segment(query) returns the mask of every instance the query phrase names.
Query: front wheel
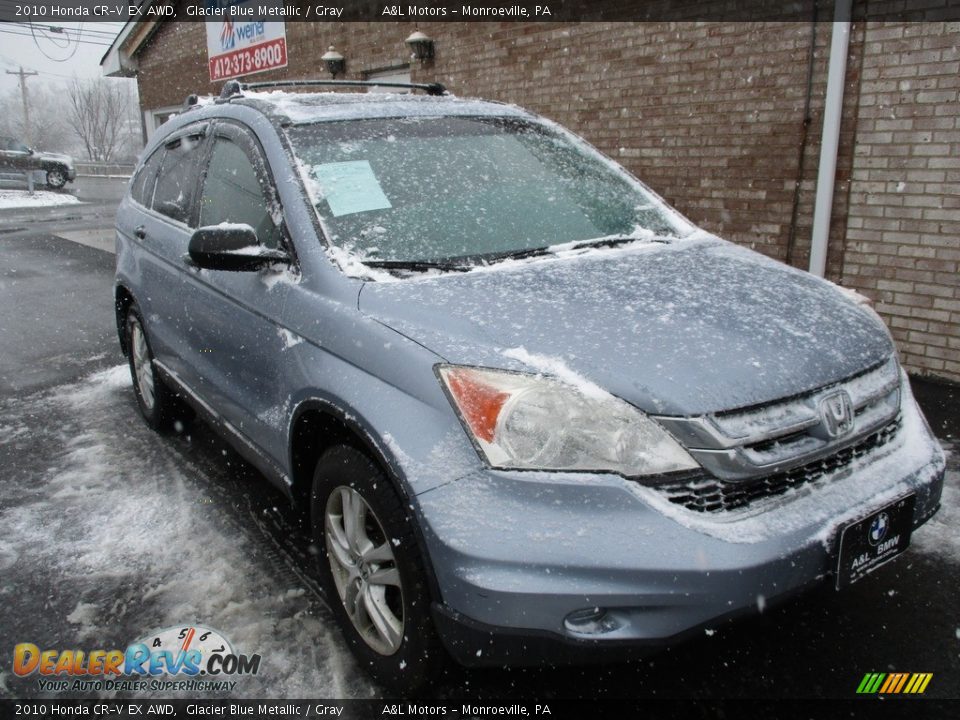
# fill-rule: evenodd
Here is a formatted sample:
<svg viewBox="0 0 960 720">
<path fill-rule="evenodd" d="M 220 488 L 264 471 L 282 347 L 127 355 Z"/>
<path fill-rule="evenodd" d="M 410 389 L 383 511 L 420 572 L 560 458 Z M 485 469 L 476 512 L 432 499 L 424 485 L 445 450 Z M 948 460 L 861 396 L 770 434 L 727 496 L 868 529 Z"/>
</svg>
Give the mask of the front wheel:
<svg viewBox="0 0 960 720">
<path fill-rule="evenodd" d="M 46 181 L 48 186 L 54 189 L 60 189 L 67 183 L 67 174 L 62 168 L 50 168 L 46 174 Z"/>
<path fill-rule="evenodd" d="M 136 397 L 140 411 L 148 425 L 155 430 L 167 430 L 174 427 L 178 418 L 187 419 L 187 414 L 181 411 L 182 405 L 157 374 L 154 367 L 153 356 L 140 313 L 135 305 L 128 310 L 126 318 L 126 332 L 128 359 Z"/>
<path fill-rule="evenodd" d="M 363 667 L 379 682 L 403 693 L 410 693 L 434 680 L 444 655 L 430 616 L 430 598 L 426 575 L 407 509 L 379 467 L 364 452 L 345 444 L 328 449 L 318 461 L 314 475 L 311 511 L 314 539 L 320 549 L 320 572 L 330 606 L 339 621 L 348 644 Z"/>
</svg>

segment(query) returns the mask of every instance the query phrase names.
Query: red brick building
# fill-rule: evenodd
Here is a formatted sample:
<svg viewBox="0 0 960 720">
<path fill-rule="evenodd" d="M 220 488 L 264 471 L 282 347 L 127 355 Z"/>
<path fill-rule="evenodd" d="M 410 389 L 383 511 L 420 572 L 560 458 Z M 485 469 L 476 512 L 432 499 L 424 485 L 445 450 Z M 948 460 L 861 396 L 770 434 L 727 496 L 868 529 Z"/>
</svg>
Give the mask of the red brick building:
<svg viewBox="0 0 960 720">
<path fill-rule="evenodd" d="M 833 22 L 681 22 L 635 23 L 431 22 L 418 26 L 434 40 L 434 59 L 413 61 L 404 40 L 415 28 L 414 22 L 287 22 L 288 66 L 251 79 L 329 77 L 319 59 L 332 44 L 346 59 L 346 78 L 359 79 L 389 75 L 443 83 L 455 94 L 517 103 L 570 127 L 639 176 L 695 222 L 721 236 L 802 268 L 808 267 Z M 855 20 L 850 27 L 843 79 L 840 133 L 827 248 L 826 276 L 871 298 L 894 334 L 907 369 L 960 381 L 960 22 L 882 22 Z M 136 22 L 128 25 L 104 60 L 105 72 L 136 74 L 148 133 L 191 93 L 217 93 L 220 85 L 209 82 L 204 24 L 199 22 L 167 23 Z"/>
</svg>

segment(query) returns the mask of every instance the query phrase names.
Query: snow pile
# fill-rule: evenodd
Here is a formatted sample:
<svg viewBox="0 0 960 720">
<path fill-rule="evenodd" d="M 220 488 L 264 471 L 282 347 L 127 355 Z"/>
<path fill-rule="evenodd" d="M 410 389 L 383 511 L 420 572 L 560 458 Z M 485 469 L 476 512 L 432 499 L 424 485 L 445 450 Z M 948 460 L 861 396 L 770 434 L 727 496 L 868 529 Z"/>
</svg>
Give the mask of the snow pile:
<svg viewBox="0 0 960 720">
<path fill-rule="evenodd" d="M 925 554 L 936 555 L 955 562 L 960 562 L 960 462 L 957 456 L 958 448 L 952 445 L 945 444 L 944 448 L 948 454 L 948 468 L 945 479 L 940 510 L 928 523 L 916 531 L 911 540 L 912 547 Z"/>
<path fill-rule="evenodd" d="M 48 207 L 80 204 L 79 200 L 72 195 L 40 190 L 35 191 L 32 195 L 27 190 L 0 190 L 0 210 L 23 208 Z"/>
<path fill-rule="evenodd" d="M 505 357 L 517 360 L 545 375 L 554 377 L 576 388 L 586 397 L 596 400 L 605 400 L 609 398 L 609 394 L 595 384 L 569 368 L 562 358 L 531 353 L 521 346 L 503 351 Z"/>
<path fill-rule="evenodd" d="M 375 691 L 355 666 L 333 622 L 302 569 L 289 564 L 253 514 L 233 509 L 216 477 L 235 482 L 226 467 L 201 469 L 185 440 L 175 441 L 151 432 L 138 416 L 127 366 L 121 365 L 90 376 L 83 382 L 0 404 L 0 448 L 28 443 L 44 445 L 46 462 L 15 468 L 6 479 L 0 525 L 5 529 L 0 545 L 0 588 L 9 591 L 34 573 L 55 586 L 65 603 L 45 604 L 41 627 L 59 627 L 62 648 L 119 648 L 158 629 L 197 623 L 220 630 L 238 652 L 262 655 L 259 675 L 239 677 L 231 697 L 367 697 Z M 4 678 L 15 695 L 36 691 L 36 679 Z"/>
</svg>

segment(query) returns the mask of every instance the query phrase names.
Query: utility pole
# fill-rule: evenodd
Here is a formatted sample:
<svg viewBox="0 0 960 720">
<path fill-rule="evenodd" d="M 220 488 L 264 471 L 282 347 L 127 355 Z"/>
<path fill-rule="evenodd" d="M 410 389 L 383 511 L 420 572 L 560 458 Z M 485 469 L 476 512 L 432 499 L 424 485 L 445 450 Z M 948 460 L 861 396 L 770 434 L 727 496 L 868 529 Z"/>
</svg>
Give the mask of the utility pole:
<svg viewBox="0 0 960 720">
<path fill-rule="evenodd" d="M 25 72 L 22 66 L 20 66 L 19 72 L 9 71 L 5 74 L 18 75 L 21 89 L 23 107 L 24 125 L 24 142 L 29 145 L 32 145 L 29 111 L 27 88 L 26 81 L 27 77 L 39 75 L 36 71 Z"/>
</svg>

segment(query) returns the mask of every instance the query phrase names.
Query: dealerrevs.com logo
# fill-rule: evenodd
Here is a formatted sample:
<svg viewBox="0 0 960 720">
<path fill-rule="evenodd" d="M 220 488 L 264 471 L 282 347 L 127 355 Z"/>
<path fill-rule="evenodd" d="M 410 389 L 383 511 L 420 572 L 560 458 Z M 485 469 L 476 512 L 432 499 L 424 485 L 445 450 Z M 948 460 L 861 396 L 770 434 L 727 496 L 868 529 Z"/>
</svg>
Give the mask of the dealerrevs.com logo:
<svg viewBox="0 0 960 720">
<path fill-rule="evenodd" d="M 42 649 L 33 643 L 20 643 L 15 646 L 13 656 L 13 671 L 16 676 L 24 678 L 37 674 L 40 690 L 49 692 L 120 691 L 232 691 L 238 682 L 232 677 L 258 674 L 261 658 L 259 654 L 247 655 L 235 652 L 231 643 L 217 630 L 200 626 L 179 626 L 166 628 L 149 634 L 127 646 L 126 650 L 112 649 L 97 649 L 86 651 L 78 649 Z"/>
</svg>

